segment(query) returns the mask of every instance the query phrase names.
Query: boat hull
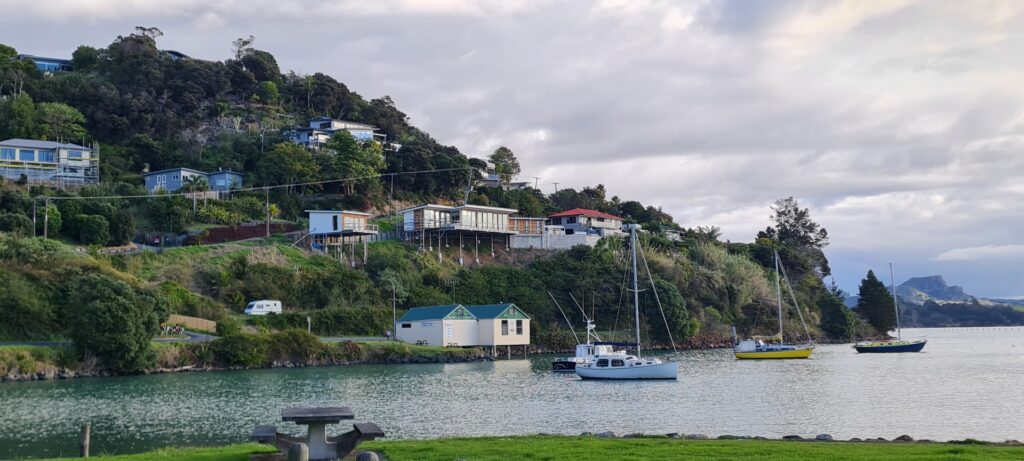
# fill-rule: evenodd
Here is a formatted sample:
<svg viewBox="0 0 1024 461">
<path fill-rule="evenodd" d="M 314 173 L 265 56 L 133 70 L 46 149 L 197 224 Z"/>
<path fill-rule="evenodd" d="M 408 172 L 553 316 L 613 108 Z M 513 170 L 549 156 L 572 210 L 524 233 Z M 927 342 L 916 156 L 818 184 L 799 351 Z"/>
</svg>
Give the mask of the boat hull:
<svg viewBox="0 0 1024 461">
<path fill-rule="evenodd" d="M 632 367 L 622 367 L 610 368 L 612 367 L 599 368 L 583 366 L 575 369 L 578 376 L 583 379 L 590 380 L 674 380 L 678 378 L 678 362 L 663 362 L 665 363 Z"/>
<path fill-rule="evenodd" d="M 573 372 L 576 368 L 577 362 L 570 360 L 556 360 L 552 362 L 552 367 L 553 371 L 558 372 Z"/>
<path fill-rule="evenodd" d="M 919 352 L 923 349 L 927 342 L 925 339 L 918 341 L 907 341 L 887 342 L 870 344 L 858 345 L 852 346 L 860 353 L 910 353 Z"/>
<path fill-rule="evenodd" d="M 735 352 L 735 357 L 738 359 L 808 359 L 813 352 L 814 348 L 799 348 L 791 350 L 740 352 Z"/>
</svg>

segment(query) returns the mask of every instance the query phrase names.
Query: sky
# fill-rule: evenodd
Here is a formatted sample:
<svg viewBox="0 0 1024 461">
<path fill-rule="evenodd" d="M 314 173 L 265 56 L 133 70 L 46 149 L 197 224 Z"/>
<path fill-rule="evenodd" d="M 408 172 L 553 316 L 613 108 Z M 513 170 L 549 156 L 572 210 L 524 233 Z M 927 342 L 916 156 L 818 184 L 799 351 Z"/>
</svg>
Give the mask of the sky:
<svg viewBox="0 0 1024 461">
<path fill-rule="evenodd" d="M 684 226 L 718 226 L 730 241 L 748 241 L 769 224 L 771 202 L 794 195 L 828 231 L 832 241 L 826 249 L 837 284 L 852 292 L 868 269 L 888 275 L 888 263 L 895 263 L 897 283 L 910 277 L 939 274 L 978 297 L 1024 297 L 1024 56 L 1024 1 L 861 1 L 625 0 L 576 1 L 488 0 L 158 0 L 0 0 L 0 41 L 32 55 L 67 56 L 79 45 L 105 46 L 138 25 L 160 27 L 158 46 L 206 59 L 227 59 L 234 38 L 255 35 L 254 47 L 274 53 L 283 71 L 328 73 L 368 99 L 389 94 L 415 125 L 470 156 L 485 157 L 501 144 L 511 148 L 523 164 L 522 180 L 535 180 L 543 190 L 604 184 L 612 195 L 662 207 Z"/>
</svg>

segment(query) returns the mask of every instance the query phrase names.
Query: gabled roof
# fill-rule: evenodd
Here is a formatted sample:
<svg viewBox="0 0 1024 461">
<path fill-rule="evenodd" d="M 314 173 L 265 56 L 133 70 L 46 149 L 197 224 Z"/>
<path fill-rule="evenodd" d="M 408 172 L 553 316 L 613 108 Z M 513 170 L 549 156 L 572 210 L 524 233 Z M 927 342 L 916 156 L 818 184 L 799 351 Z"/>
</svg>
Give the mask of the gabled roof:
<svg viewBox="0 0 1024 461">
<path fill-rule="evenodd" d="M 504 303 L 502 304 L 478 305 L 466 306 L 464 307 L 479 319 L 495 319 L 511 308 L 517 310 L 528 318 L 528 315 L 512 303 Z"/>
<path fill-rule="evenodd" d="M 449 305 L 420 307 L 415 307 L 406 312 L 398 321 L 401 322 L 407 322 L 431 320 L 439 320 L 443 319 L 462 306 L 461 304 L 453 304 Z"/>
<path fill-rule="evenodd" d="M 212 176 L 222 174 L 226 174 L 242 176 L 244 177 L 244 173 L 232 171 L 233 170 L 217 170 L 219 171 L 215 171 L 207 173 L 206 172 L 207 176 Z"/>
<path fill-rule="evenodd" d="M 358 211 L 346 210 L 303 210 L 307 213 L 312 214 L 316 213 L 323 214 L 350 214 L 355 215 L 370 216 L 370 213 Z"/>
<path fill-rule="evenodd" d="M 175 171 L 185 171 L 205 176 L 208 174 L 201 171 L 183 167 L 178 168 L 173 168 L 156 171 L 144 174 L 143 176 L 148 176 Z"/>
<path fill-rule="evenodd" d="M 415 210 L 427 208 L 438 210 L 451 210 L 455 207 L 445 205 L 435 204 L 425 204 L 427 205 L 422 205 L 414 207 L 406 208 L 398 211 L 398 213 L 402 213 Z"/>
<path fill-rule="evenodd" d="M 462 209 L 483 211 L 487 212 L 508 213 L 516 213 L 520 210 L 515 209 L 499 207 L 484 206 L 482 205 L 465 204 L 453 208 L 458 209 Z"/>
<path fill-rule="evenodd" d="M 61 148 L 91 151 L 91 148 L 86 147 L 75 144 L 65 143 L 60 143 L 52 141 L 35 140 L 16 138 L 0 141 L 0 145 L 31 148 L 38 149 L 52 149 Z"/>
<path fill-rule="evenodd" d="M 621 217 L 593 210 L 580 208 L 575 208 L 573 209 L 554 214 L 549 216 L 551 218 L 578 216 L 584 216 L 620 220 L 624 220 Z"/>
</svg>

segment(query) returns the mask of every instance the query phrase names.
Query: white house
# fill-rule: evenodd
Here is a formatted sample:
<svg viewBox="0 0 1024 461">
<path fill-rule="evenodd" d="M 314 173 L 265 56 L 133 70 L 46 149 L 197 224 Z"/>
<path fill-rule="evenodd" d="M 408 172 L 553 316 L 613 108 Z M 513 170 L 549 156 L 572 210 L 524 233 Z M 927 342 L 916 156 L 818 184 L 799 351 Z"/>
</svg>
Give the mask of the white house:
<svg viewBox="0 0 1024 461">
<path fill-rule="evenodd" d="M 12 180 L 19 180 L 23 174 L 29 182 L 50 184 L 60 187 L 99 183 L 99 158 L 97 149 L 69 143 L 14 138 L 0 141 L 0 176 Z"/>
<path fill-rule="evenodd" d="M 290 139 L 295 143 L 314 149 L 319 149 L 336 133 L 340 131 L 347 131 L 358 141 L 366 141 L 375 140 L 383 144 L 386 144 L 386 135 L 377 132 L 377 127 L 360 123 L 333 119 L 326 116 L 309 120 L 308 126 L 295 128 L 289 135 Z"/>
<path fill-rule="evenodd" d="M 559 225 L 564 228 L 567 235 L 578 233 L 593 234 L 603 236 L 624 235 L 622 231 L 623 218 L 594 210 L 580 208 L 577 208 L 550 215 L 548 219 L 550 225 Z"/>
<path fill-rule="evenodd" d="M 403 217 L 403 230 L 407 232 L 434 231 L 464 231 L 509 234 L 517 233 L 509 226 L 510 216 L 518 211 L 514 209 L 474 205 L 450 206 L 431 204 L 405 209 L 400 211 Z"/>
<path fill-rule="evenodd" d="M 437 346 L 468 346 L 491 347 L 493 352 L 499 346 L 526 346 L 530 344 L 530 317 L 518 307 L 511 303 L 488 305 L 464 306 L 458 304 L 412 308 L 399 319 L 395 327 L 396 339 L 406 342 Z"/>
<path fill-rule="evenodd" d="M 336 256 L 341 261 L 349 262 L 354 268 L 357 263 L 358 256 L 357 243 L 362 247 L 362 261 L 364 265 L 368 258 L 368 239 L 372 236 L 378 234 L 378 228 L 376 224 L 369 223 L 370 214 L 365 212 L 345 210 L 305 210 L 309 217 L 308 236 L 309 249 Z"/>
</svg>

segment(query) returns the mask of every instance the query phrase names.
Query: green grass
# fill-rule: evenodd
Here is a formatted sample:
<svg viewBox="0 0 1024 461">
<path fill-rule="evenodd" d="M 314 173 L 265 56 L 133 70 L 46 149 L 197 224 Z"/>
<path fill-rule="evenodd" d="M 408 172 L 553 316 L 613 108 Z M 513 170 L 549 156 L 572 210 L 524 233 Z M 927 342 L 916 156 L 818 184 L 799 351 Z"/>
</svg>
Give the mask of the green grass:
<svg viewBox="0 0 1024 461">
<path fill-rule="evenodd" d="M 984 445 L 970 445 L 903 443 L 800 442 L 749 440 L 702 440 L 696 441 L 660 438 L 604 439 L 588 437 L 535 436 L 524 437 L 461 438 L 420 441 L 378 441 L 362 445 L 361 448 L 379 451 L 393 461 L 450 461 L 456 459 L 471 461 L 504 460 L 599 460 L 603 461 L 710 460 L 775 460 L 779 461 L 826 460 L 838 461 L 939 460 L 1024 460 L 1024 448 Z"/>
<path fill-rule="evenodd" d="M 445 439 L 429 440 L 377 441 L 360 445 L 359 450 L 372 450 L 383 454 L 391 461 L 448 461 L 463 459 L 468 461 L 511 460 L 553 460 L 633 461 L 706 460 L 715 461 L 738 460 L 788 461 L 885 461 L 897 459 L 914 461 L 935 460 L 1024 460 L 1024 447 L 930 443 L 889 443 L 803 442 L 752 440 L 685 440 L 660 438 L 604 439 L 589 437 L 525 436 Z M 251 454 L 274 452 L 273 448 L 265 445 L 244 444 L 209 448 L 173 448 L 132 455 L 110 456 L 96 456 L 97 458 L 130 461 L 173 460 L 218 461 L 245 461 Z"/>
<path fill-rule="evenodd" d="M 110 456 L 101 455 L 89 457 L 95 458 L 125 461 L 188 460 L 197 461 L 248 461 L 252 454 L 273 452 L 277 450 L 267 445 L 251 444 L 241 444 L 222 447 L 190 448 L 169 448 L 138 454 Z"/>
</svg>

